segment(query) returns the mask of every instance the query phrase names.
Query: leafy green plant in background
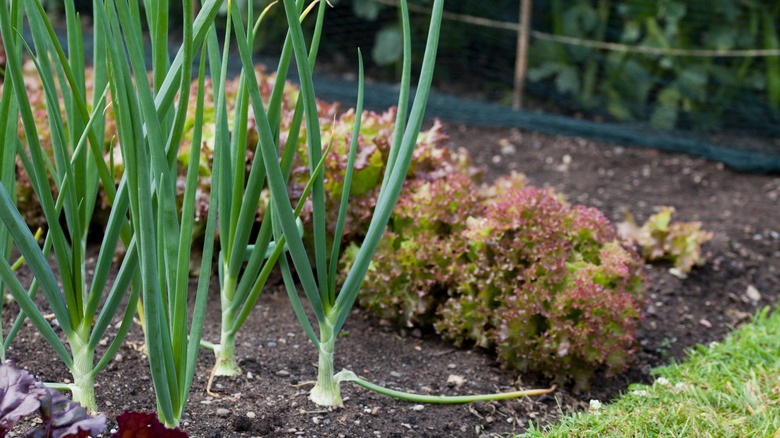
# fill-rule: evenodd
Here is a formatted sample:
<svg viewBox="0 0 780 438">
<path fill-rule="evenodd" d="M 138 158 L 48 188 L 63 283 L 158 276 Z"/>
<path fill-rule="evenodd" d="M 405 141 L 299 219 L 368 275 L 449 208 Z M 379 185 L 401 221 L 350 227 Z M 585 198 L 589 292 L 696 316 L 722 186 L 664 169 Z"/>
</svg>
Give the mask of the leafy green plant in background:
<svg viewBox="0 0 780 438">
<path fill-rule="evenodd" d="M 595 106 L 594 95 L 598 70 L 598 62 L 589 49 L 575 46 L 567 47 L 551 41 L 533 41 L 532 57 L 532 66 L 528 71 L 528 79 L 534 82 L 549 78 L 553 79 L 557 91 L 563 94 L 573 95 L 582 104 L 590 107 Z M 552 0 L 550 4 L 550 21 L 553 32 L 558 35 L 576 36 L 582 38 L 603 40 L 606 34 L 610 2 L 606 0 L 600 0 L 596 3 L 590 0 L 578 0 L 571 2 L 564 2 L 560 0 Z M 537 57 L 540 61 L 533 63 Z"/>
<path fill-rule="evenodd" d="M 489 27 L 479 27 L 456 20 L 447 20 L 445 26 L 447 37 L 440 41 L 438 61 L 439 67 L 435 80 L 437 84 L 461 85 L 470 78 L 478 79 L 479 84 L 471 83 L 468 91 L 472 93 L 497 92 L 498 96 L 508 91 L 503 74 L 508 72 L 510 76 L 514 66 L 513 43 L 516 38 L 504 29 L 493 29 Z M 384 69 L 372 68 L 372 76 L 384 71 L 395 75 L 390 77 L 400 78 L 403 58 L 403 28 L 402 15 L 397 7 L 371 0 L 340 0 L 332 2 L 339 11 L 339 21 L 346 27 L 359 30 L 354 37 L 339 27 L 326 32 L 323 49 L 327 54 L 336 54 L 344 51 L 346 45 L 354 44 L 356 40 L 371 46 L 371 62 Z M 518 2 L 514 0 L 494 0 L 489 3 L 471 0 L 447 2 L 446 11 L 458 14 L 509 22 L 517 19 Z M 430 14 L 414 13 L 410 18 L 410 28 L 413 48 L 424 47 Z M 411 4 L 429 9 L 433 6 L 433 0 L 414 0 Z M 412 55 L 413 65 L 419 65 L 423 58 L 413 51 Z"/>
<path fill-rule="evenodd" d="M 607 114 L 621 121 L 649 121 L 655 128 L 670 129 L 690 126 L 700 129 L 711 129 L 722 125 L 724 112 L 730 109 L 734 98 L 740 93 L 756 96 L 748 104 L 754 107 L 742 111 L 757 113 L 777 109 L 780 102 L 780 64 L 775 57 L 755 58 L 736 58 L 660 55 L 650 55 L 639 52 L 599 51 L 593 49 L 543 40 L 532 40 L 528 79 L 534 82 L 551 81 L 559 93 L 572 97 L 581 108 L 592 111 L 604 106 Z M 601 0 L 556 0 L 544 9 L 546 21 L 539 29 L 560 35 L 588 40 L 617 42 L 640 48 L 725 50 L 756 49 L 775 49 L 779 48 L 776 24 L 780 8 L 763 2 L 745 2 L 726 0 L 713 3 L 704 1 L 612 2 Z"/>
<path fill-rule="evenodd" d="M 6 146 L 3 150 L 3 173 L 7 172 L 16 160 L 8 150 L 14 151 L 22 162 L 36 196 L 39 200 L 49 227 L 42 249 L 25 224 L 9 193 L 10 179 L 6 177 L 0 190 L 0 218 L 35 278 L 26 292 L 4 257 L 0 257 L 0 279 L 22 310 L 4 342 L 4 349 L 8 348 L 26 316 L 72 373 L 73 383 L 49 385 L 71 391 L 74 400 L 95 411 L 94 377 L 107 365 L 121 345 L 132 321 L 138 289 L 134 286 L 124 313 L 120 309 L 137 267 L 131 230 L 126 225 L 127 197 L 118 196 L 102 158 L 106 80 L 106 65 L 97 63 L 94 77 L 95 91 L 89 104 L 85 92 L 84 61 L 78 21 L 71 3 L 65 7 L 69 45 L 73 50 L 70 59 L 66 57 L 40 3 L 14 1 L 0 9 L 0 26 L 7 49 L 8 61 L 0 111 L 2 135 Z M 26 47 L 15 30 L 20 28 L 25 15 L 30 26 L 35 48 L 34 66 L 42 82 L 53 158 L 49 158 L 39 140 L 33 108 L 28 97 L 22 70 L 21 55 Z M 101 180 L 109 192 L 109 197 L 114 203 L 91 281 L 87 277 L 86 249 L 90 224 L 95 208 L 98 185 Z M 70 348 L 70 352 L 32 300 L 40 287 Z M 95 350 L 115 316 L 122 316 L 121 324 L 104 355 L 95 364 Z M 111 287 L 106 286 L 114 252 L 121 238 L 128 252 Z M 98 60 L 105 54 L 105 40 L 95 38 L 95 52 Z M 52 249 L 61 286 L 47 260 Z M 17 120 L 20 115 L 23 125 L 25 146 L 17 134 Z M 65 105 L 60 107 L 57 95 L 59 89 Z"/>
<path fill-rule="evenodd" d="M 458 345 L 473 345 L 496 350 L 501 364 L 510 370 L 542 372 L 562 383 L 573 380 L 579 389 L 585 388 L 594 371 L 601 368 L 617 373 L 630 363 L 634 350 L 644 291 L 640 258 L 617 234 L 609 222 L 596 210 L 579 206 L 571 207 L 553 193 L 527 186 L 522 175 L 511 175 L 479 190 L 466 178 L 455 176 L 430 182 L 417 182 L 401 198 L 366 278 L 360 303 L 377 316 L 409 326 L 433 326 L 442 336 Z M 343 260 L 348 267 L 355 255 L 347 251 Z"/>
<path fill-rule="evenodd" d="M 625 222 L 619 224 L 618 229 L 623 236 L 635 242 L 642 247 L 642 253 L 645 259 L 650 262 L 669 261 L 683 275 L 689 273 L 693 267 L 704 265 L 705 257 L 700 246 L 713 238 L 713 233 L 701 230 L 702 222 L 671 222 L 674 207 L 662 207 L 659 212 L 653 215 L 640 227 L 634 222 L 633 218 L 629 213 Z"/>
<path fill-rule="evenodd" d="M 374 43 L 371 52 L 371 56 L 375 63 L 379 65 L 394 65 L 403 60 L 403 35 L 401 25 L 401 18 L 399 14 L 399 18 L 397 22 L 384 26 L 376 33 Z M 352 13 L 358 18 L 368 21 L 375 22 L 379 17 L 381 12 L 387 8 L 387 6 L 372 0 L 352 0 L 351 5 Z M 342 1 L 334 1 L 333 4 L 338 6 Z M 429 0 L 425 0 L 429 6 L 432 2 Z"/>
</svg>

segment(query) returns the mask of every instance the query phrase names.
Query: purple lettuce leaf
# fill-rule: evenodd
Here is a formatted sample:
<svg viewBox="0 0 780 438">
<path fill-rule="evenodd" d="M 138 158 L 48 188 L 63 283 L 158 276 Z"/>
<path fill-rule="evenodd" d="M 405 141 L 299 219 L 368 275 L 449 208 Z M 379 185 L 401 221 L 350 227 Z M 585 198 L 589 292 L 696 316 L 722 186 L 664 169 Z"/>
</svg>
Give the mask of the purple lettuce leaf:
<svg viewBox="0 0 780 438">
<path fill-rule="evenodd" d="M 28 431 L 23 437 L 28 438 L 85 438 L 97 435 L 105 431 L 107 422 L 105 414 L 100 414 L 94 417 L 88 414 L 85 408 L 74 402 L 58 391 L 46 388 L 41 388 L 46 392 L 40 398 L 40 414 L 43 421 L 41 427 Z"/>
<path fill-rule="evenodd" d="M 117 432 L 111 434 L 111 438 L 188 438 L 188 434 L 179 428 L 169 429 L 159 422 L 157 415 L 152 413 L 125 411 L 116 418 L 118 426 Z"/>
<path fill-rule="evenodd" d="M 0 437 L 4 437 L 14 426 L 20 419 L 36 411 L 40 405 L 39 397 L 45 393 L 45 390 L 36 386 L 33 376 L 28 371 L 17 369 L 10 361 L 5 364 L 0 365 Z"/>
</svg>

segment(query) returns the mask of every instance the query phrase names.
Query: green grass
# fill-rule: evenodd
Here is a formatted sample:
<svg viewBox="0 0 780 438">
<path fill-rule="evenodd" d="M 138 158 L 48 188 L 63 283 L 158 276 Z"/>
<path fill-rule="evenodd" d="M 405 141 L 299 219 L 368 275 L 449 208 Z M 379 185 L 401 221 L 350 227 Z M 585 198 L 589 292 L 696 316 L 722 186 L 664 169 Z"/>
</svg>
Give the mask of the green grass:
<svg viewBox="0 0 780 438">
<path fill-rule="evenodd" d="M 652 436 L 677 437 L 780 437 L 780 312 L 774 312 L 771 316 L 766 308 L 750 323 L 732 333 L 722 343 L 715 343 L 708 347 L 698 346 L 683 363 L 654 369 L 656 379 L 653 385 L 632 385 L 627 392 L 613 402 L 594 410 L 592 402 L 590 412 L 567 415 L 556 424 L 540 428 L 532 427 L 523 437 L 639 437 Z"/>
</svg>

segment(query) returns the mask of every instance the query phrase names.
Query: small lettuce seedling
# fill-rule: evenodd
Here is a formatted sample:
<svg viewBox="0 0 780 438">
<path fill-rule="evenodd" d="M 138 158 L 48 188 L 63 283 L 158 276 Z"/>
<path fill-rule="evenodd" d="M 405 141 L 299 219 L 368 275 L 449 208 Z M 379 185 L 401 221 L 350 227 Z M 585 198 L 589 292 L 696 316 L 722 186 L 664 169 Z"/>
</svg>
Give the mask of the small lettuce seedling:
<svg viewBox="0 0 780 438">
<path fill-rule="evenodd" d="M 642 253 L 645 259 L 650 262 L 665 261 L 671 262 L 676 269 L 684 275 L 690 272 L 694 266 L 703 266 L 705 259 L 701 247 L 704 243 L 712 239 L 714 233 L 701 230 L 701 222 L 672 222 L 671 217 L 675 210 L 671 207 L 662 207 L 659 212 L 653 215 L 640 228 L 635 222 L 631 214 L 627 214 L 626 221 L 618 225 L 619 232 L 625 237 L 632 240 L 642 247 Z"/>
</svg>

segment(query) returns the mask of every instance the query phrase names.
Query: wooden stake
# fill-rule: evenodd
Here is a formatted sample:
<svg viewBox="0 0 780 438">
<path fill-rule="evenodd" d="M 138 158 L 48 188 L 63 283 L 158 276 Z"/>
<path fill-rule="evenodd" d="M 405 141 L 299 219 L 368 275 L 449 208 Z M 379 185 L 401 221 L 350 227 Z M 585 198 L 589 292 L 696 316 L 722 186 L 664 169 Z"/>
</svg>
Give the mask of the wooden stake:
<svg viewBox="0 0 780 438">
<path fill-rule="evenodd" d="M 512 103 L 513 109 L 521 109 L 523 105 L 524 86 L 527 68 L 528 44 L 530 31 L 531 13 L 531 6 L 532 0 L 520 0 L 519 31 L 518 29 L 515 71 L 515 79 Z"/>
</svg>

